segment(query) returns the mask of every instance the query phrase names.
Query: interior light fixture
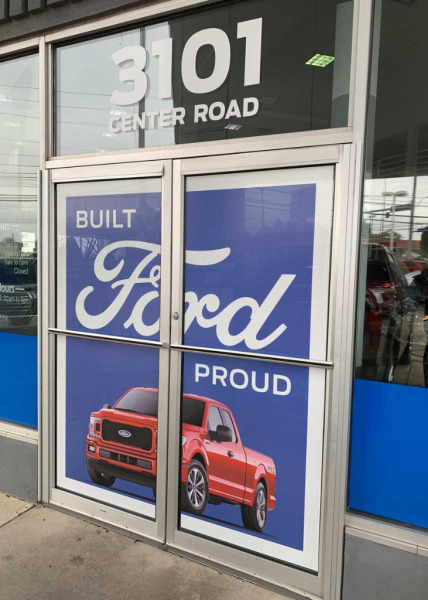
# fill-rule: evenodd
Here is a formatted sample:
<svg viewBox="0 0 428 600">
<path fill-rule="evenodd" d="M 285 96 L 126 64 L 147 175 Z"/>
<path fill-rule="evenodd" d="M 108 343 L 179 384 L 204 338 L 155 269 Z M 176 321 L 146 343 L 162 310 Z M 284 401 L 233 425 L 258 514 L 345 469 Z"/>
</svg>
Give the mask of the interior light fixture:
<svg viewBox="0 0 428 600">
<path fill-rule="evenodd" d="M 320 54 L 316 54 L 304 64 L 308 65 L 320 67 L 325 67 L 329 64 L 334 61 L 334 57 L 332 56 L 324 55 Z"/>
<path fill-rule="evenodd" d="M 277 98 L 269 97 L 262 97 L 259 99 L 260 103 L 270 104 L 274 104 L 278 99 Z"/>
</svg>

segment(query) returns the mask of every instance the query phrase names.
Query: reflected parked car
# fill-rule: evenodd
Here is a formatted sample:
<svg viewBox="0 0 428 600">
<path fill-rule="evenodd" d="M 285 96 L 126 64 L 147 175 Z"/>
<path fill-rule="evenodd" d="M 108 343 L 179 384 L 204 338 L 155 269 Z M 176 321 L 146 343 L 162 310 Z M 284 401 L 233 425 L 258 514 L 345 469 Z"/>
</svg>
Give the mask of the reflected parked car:
<svg viewBox="0 0 428 600">
<path fill-rule="evenodd" d="M 379 244 L 367 244 L 367 263 L 364 332 L 364 344 L 361 377 L 380 381 L 393 382 L 397 365 L 410 365 L 412 353 L 414 326 L 417 306 L 422 303 L 422 296 L 419 289 L 412 281 L 408 279 L 396 256 L 385 247 Z"/>
<path fill-rule="evenodd" d="M 405 273 L 405 277 L 408 285 L 410 286 L 412 283 L 416 283 L 415 280 L 421 273 L 421 271 L 417 271 L 419 270 L 415 271 L 411 271 L 407 273 Z"/>
<path fill-rule="evenodd" d="M 405 266 L 408 272 L 411 272 L 422 271 L 423 268 L 427 266 L 427 264 L 421 259 L 422 260 L 414 259 L 409 259 L 405 258 L 407 259 L 402 260 L 403 265 Z"/>
</svg>

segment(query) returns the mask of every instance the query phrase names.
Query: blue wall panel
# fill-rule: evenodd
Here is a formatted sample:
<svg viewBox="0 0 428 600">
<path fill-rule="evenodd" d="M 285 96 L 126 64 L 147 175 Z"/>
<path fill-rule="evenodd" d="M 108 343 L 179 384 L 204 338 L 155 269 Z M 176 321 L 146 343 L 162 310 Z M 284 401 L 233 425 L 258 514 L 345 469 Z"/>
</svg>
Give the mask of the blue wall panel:
<svg viewBox="0 0 428 600">
<path fill-rule="evenodd" d="M 10 421 L 32 427 L 37 427 L 37 337 L 17 334 L 0 333 L 0 419 Z"/>
<path fill-rule="evenodd" d="M 428 528 L 428 389 L 356 379 L 354 386 L 349 502 L 350 508 L 422 527 Z"/>
</svg>

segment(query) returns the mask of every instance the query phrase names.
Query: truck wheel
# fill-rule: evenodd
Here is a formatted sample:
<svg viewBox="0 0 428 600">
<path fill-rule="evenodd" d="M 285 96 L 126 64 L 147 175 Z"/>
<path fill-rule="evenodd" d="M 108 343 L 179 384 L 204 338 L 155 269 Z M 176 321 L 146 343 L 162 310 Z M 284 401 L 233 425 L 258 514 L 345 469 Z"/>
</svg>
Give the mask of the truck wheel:
<svg viewBox="0 0 428 600">
<path fill-rule="evenodd" d="M 182 510 L 198 515 L 201 515 L 204 511 L 208 502 L 209 494 L 208 478 L 204 466 L 197 460 L 195 459 L 191 461 L 188 471 L 187 478 L 182 490 L 182 500 L 181 504 Z"/>
<path fill-rule="evenodd" d="M 115 483 L 116 478 L 112 476 L 105 475 L 97 471 L 87 464 L 87 470 L 90 477 L 93 482 L 99 485 L 106 487 L 110 487 Z"/>
<path fill-rule="evenodd" d="M 267 496 L 265 487 L 262 482 L 259 482 L 256 489 L 254 504 L 251 506 L 245 505 L 241 505 L 241 515 L 244 526 L 249 529 L 260 532 L 264 529 L 267 518 Z"/>
</svg>

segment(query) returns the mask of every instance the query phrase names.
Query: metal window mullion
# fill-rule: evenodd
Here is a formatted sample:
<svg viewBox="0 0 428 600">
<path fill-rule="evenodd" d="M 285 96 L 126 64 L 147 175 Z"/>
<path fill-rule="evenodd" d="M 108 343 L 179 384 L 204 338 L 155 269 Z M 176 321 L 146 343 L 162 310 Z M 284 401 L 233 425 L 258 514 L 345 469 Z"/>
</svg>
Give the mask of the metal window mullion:
<svg viewBox="0 0 428 600">
<path fill-rule="evenodd" d="M 56 340 L 49 333 L 49 328 L 55 326 L 57 317 L 56 260 L 56 248 L 57 244 L 56 227 L 56 202 L 55 187 L 52 181 L 49 171 L 46 177 L 47 192 L 45 205 L 47 204 L 46 226 L 48 231 L 47 262 L 46 293 L 44 301 L 47 305 L 46 319 L 44 325 L 47 341 L 47 359 L 48 377 L 45 381 L 45 387 L 47 391 L 47 406 L 48 420 L 47 425 L 49 436 L 47 441 L 48 451 L 49 473 L 48 477 L 49 493 L 47 501 L 51 501 L 51 492 L 56 483 L 56 452 L 57 420 L 56 416 L 57 408 L 56 402 L 57 394 L 57 378 L 56 367 L 57 363 Z"/>
<path fill-rule="evenodd" d="M 47 163 L 47 168 L 54 172 L 60 169 L 85 166 L 112 165 L 119 163 L 151 162 L 161 160 L 196 159 L 202 157 L 221 157 L 226 155 L 231 156 L 244 153 L 250 155 L 257 152 L 297 149 L 298 150 L 338 145 L 352 142 L 352 128 L 341 128 L 295 132 L 280 134 L 273 134 L 266 136 L 252 136 L 235 140 L 215 140 L 203 143 L 197 142 L 182 144 L 174 146 L 152 147 L 130 150 L 107 151 L 100 153 L 90 153 L 75 155 L 53 156 Z M 325 160 L 324 163 L 337 162 L 336 160 Z"/>
<path fill-rule="evenodd" d="M 47 159 L 46 148 L 47 131 L 49 127 L 46 108 L 48 91 L 46 49 L 44 37 L 38 38 L 39 62 L 38 76 L 39 86 L 39 160 L 37 206 L 37 331 L 38 338 L 37 363 L 38 382 L 37 387 L 38 419 L 39 440 L 38 449 L 38 502 L 46 498 L 47 488 L 44 483 L 47 478 L 47 470 L 43 464 L 49 454 L 47 451 L 49 436 L 46 419 L 48 412 L 48 401 L 45 392 L 49 385 L 49 370 L 47 366 L 48 355 L 47 350 L 48 339 L 45 334 L 44 329 L 48 313 L 44 299 L 48 297 L 48 285 L 45 281 L 45 276 L 48 272 L 48 257 L 46 253 L 49 247 L 48 240 L 47 215 L 46 206 L 49 198 L 45 168 Z"/>
<path fill-rule="evenodd" d="M 362 145 L 344 146 L 339 175 L 340 185 L 337 192 L 340 196 L 341 204 L 341 226 L 338 232 L 338 254 L 341 258 L 337 266 L 337 284 L 334 294 L 335 309 L 334 338 L 334 358 L 341 366 L 332 373 L 331 390 L 329 401 L 328 437 L 325 449 L 325 463 L 327 470 L 326 490 L 327 512 L 325 524 L 326 528 L 326 553 L 331 555 L 330 564 L 326 567 L 325 584 L 325 597 L 332 600 L 340 600 L 343 566 L 344 523 L 346 504 L 346 486 L 351 394 L 353 370 L 353 342 L 356 293 L 357 262 L 359 239 L 359 213 L 361 198 Z"/>
<path fill-rule="evenodd" d="M 374 0 L 355 0 L 353 31 L 353 41 L 350 89 L 350 97 L 348 119 L 349 126 L 353 128 L 353 141 L 356 143 L 363 143 L 365 138 L 366 119 L 369 91 L 369 84 L 370 62 L 372 38 L 372 27 L 374 8 Z"/>
<path fill-rule="evenodd" d="M 331 587 L 338 556 L 338 550 L 336 546 L 336 531 L 334 527 L 337 520 L 335 516 L 337 508 L 334 503 L 336 481 L 335 477 L 336 453 L 331 451 L 332 446 L 336 450 L 338 430 L 337 430 L 338 410 L 335 391 L 340 368 L 332 372 L 326 383 L 325 420 L 323 452 L 322 507 L 320 562 L 323 574 L 323 585 L 326 597 L 330 599 Z M 349 146 L 341 147 L 341 160 L 335 170 L 334 207 L 332 229 L 331 273 L 330 278 L 329 311 L 328 344 L 328 351 L 337 364 L 341 364 L 340 355 L 341 350 L 340 343 L 342 332 L 340 328 L 342 316 L 341 304 L 336 301 L 341 297 L 343 285 L 342 275 L 344 267 L 343 241 L 347 236 L 347 224 L 349 184 Z"/>
<path fill-rule="evenodd" d="M 43 271 L 41 261 L 42 256 L 41 251 L 41 242 L 43 238 L 42 224 L 43 222 L 42 209 L 43 187 L 43 173 L 40 169 L 37 174 L 37 245 L 38 249 L 37 266 L 37 371 L 38 375 L 37 388 L 37 409 L 38 421 L 37 425 L 39 432 L 38 455 L 38 471 L 37 475 L 38 487 L 37 498 L 39 502 L 42 500 L 42 470 L 43 466 L 42 447 L 43 404 L 42 400 L 43 386 L 43 371 L 42 367 L 44 354 L 43 351 L 43 335 L 42 304 L 42 279 Z"/>
<path fill-rule="evenodd" d="M 237 358 L 267 362 L 273 362 L 296 366 L 311 367 L 327 369 L 333 369 L 333 362 L 329 361 L 311 359 L 307 359 L 277 355 L 244 352 L 220 349 L 204 347 L 191 346 L 179 344 L 171 344 L 171 350 L 175 350 L 184 353 L 196 353 L 226 357 Z"/>
<path fill-rule="evenodd" d="M 158 370 L 159 383 L 158 388 L 158 423 L 157 446 L 156 514 L 156 518 L 158 537 L 165 544 L 166 537 L 167 503 L 168 443 L 169 388 L 170 376 L 170 353 L 169 349 L 170 339 L 171 291 L 171 265 L 172 189 L 172 162 L 167 160 L 164 164 L 162 183 L 161 239 L 161 278 L 160 301 L 160 342 Z"/>
<path fill-rule="evenodd" d="M 110 181 L 138 179 L 159 178 L 163 177 L 165 163 L 159 160 L 148 162 L 122 162 L 116 156 L 113 163 L 109 165 L 102 164 L 82 166 L 74 166 L 66 167 L 52 171 L 52 179 L 55 184 L 89 182 L 108 180 Z"/>
<path fill-rule="evenodd" d="M 3 59 L 14 58 L 14 55 L 25 52 L 30 52 L 38 49 L 40 41 L 40 36 L 35 36 L 27 39 L 13 42 L 9 42 L 0 45 L 0 57 L 3 61 Z"/>
<path fill-rule="evenodd" d="M 51 246 L 50 207 L 52 202 L 49 172 L 41 172 L 39 220 L 38 261 L 39 266 L 38 293 L 38 320 L 40 343 L 39 365 L 38 369 L 39 377 L 39 401 L 40 405 L 39 412 L 40 417 L 39 426 L 40 437 L 39 442 L 39 458 L 41 470 L 39 474 L 39 489 L 40 501 L 49 502 L 54 459 L 54 454 L 52 450 L 52 438 L 54 437 L 51 402 L 52 394 L 52 358 L 50 349 L 51 341 L 48 334 L 48 329 L 50 317 L 50 307 L 52 300 L 52 294 L 50 289 L 51 269 Z"/>
<path fill-rule="evenodd" d="M 181 397 L 182 354 L 177 352 L 172 352 L 170 356 L 169 411 L 168 446 L 168 488 L 167 507 L 166 540 L 167 545 L 174 543 L 176 537 L 179 514 L 178 492 L 181 472 L 181 467 L 177 455 L 177 449 L 181 448 L 180 441 L 181 434 L 180 429 L 181 407 L 179 402 L 173 400 Z M 184 259 L 184 178 L 181 171 L 182 165 L 181 159 L 173 162 L 172 201 L 172 268 L 171 291 L 171 345 L 181 344 L 182 340 L 183 320 Z"/>
<path fill-rule="evenodd" d="M 135 338 L 130 338 L 111 335 L 97 334 L 89 332 L 82 332 L 73 330 L 53 328 L 49 328 L 48 333 L 55 336 L 60 335 L 85 339 L 90 340 L 112 342 L 149 347 L 162 348 L 162 342 Z"/>
</svg>

